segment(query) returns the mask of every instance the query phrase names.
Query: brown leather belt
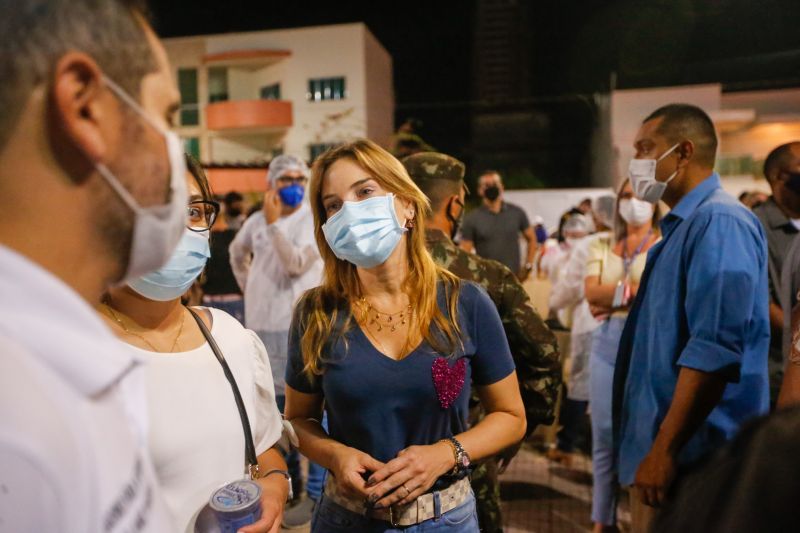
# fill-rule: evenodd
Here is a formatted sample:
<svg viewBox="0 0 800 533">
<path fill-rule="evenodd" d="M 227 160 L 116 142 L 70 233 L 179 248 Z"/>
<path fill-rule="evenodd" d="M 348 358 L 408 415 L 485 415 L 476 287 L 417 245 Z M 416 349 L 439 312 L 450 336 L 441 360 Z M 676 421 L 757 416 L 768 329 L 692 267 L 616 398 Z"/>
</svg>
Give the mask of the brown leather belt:
<svg viewBox="0 0 800 533">
<path fill-rule="evenodd" d="M 464 503 L 471 493 L 471 487 L 468 479 L 464 478 L 455 482 L 445 489 L 424 494 L 418 497 L 415 501 L 403 506 L 395 506 L 385 509 L 371 509 L 364 500 L 350 498 L 339 491 L 338 486 L 332 476 L 328 476 L 325 487 L 324 495 L 338 505 L 352 512 L 372 518 L 388 522 L 395 526 L 407 526 L 417 524 L 438 516 L 435 501 L 438 493 L 439 504 L 438 517 Z"/>
</svg>

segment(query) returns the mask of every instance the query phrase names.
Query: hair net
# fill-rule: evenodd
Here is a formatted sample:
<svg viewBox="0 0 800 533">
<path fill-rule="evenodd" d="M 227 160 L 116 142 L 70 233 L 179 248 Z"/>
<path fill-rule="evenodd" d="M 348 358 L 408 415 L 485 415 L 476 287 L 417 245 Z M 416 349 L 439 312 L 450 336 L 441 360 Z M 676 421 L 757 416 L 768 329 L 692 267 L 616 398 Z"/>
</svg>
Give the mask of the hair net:
<svg viewBox="0 0 800 533">
<path fill-rule="evenodd" d="M 614 225 L 615 209 L 616 199 L 613 195 L 605 195 L 595 198 L 593 202 L 593 212 L 598 221 L 608 228 L 612 228 Z"/>
<path fill-rule="evenodd" d="M 268 178 L 271 185 L 274 185 L 276 180 L 287 173 L 292 172 L 301 172 L 307 179 L 310 175 L 309 169 L 305 161 L 295 156 L 283 154 L 273 158 L 269 165 Z"/>
<path fill-rule="evenodd" d="M 564 224 L 562 231 L 562 233 L 573 232 L 580 232 L 586 234 L 594 232 L 594 225 L 590 217 L 580 214 L 575 214 L 570 216 Z"/>
</svg>

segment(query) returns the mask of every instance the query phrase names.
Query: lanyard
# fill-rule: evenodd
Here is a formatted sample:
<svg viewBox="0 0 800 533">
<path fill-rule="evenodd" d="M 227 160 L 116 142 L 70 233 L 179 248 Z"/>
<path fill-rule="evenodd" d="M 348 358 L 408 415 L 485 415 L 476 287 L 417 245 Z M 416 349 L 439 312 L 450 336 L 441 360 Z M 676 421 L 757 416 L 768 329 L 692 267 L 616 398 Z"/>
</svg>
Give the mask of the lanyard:
<svg viewBox="0 0 800 533">
<path fill-rule="evenodd" d="M 652 229 L 651 228 L 630 257 L 627 256 L 627 236 L 623 245 L 623 262 L 624 276 L 627 280 L 629 274 L 630 268 L 632 264 L 643 249 L 647 242 L 649 242 L 650 238 L 652 234 Z"/>
</svg>

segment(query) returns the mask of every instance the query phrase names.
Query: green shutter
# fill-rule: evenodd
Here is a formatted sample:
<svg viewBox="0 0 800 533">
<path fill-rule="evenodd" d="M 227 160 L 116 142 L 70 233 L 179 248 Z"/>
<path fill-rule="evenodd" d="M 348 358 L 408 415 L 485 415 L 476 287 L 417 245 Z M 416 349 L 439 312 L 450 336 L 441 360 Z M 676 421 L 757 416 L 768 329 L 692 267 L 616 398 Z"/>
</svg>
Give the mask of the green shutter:
<svg viewBox="0 0 800 533">
<path fill-rule="evenodd" d="M 186 126 L 193 126 L 199 124 L 199 105 L 197 75 L 197 69 L 193 68 L 184 68 L 178 70 L 178 83 L 181 99 L 180 124 Z"/>
<path fill-rule="evenodd" d="M 184 139 L 184 149 L 186 153 L 188 153 L 194 157 L 199 160 L 200 158 L 200 150 L 199 139 L 196 137 L 192 137 Z"/>
</svg>

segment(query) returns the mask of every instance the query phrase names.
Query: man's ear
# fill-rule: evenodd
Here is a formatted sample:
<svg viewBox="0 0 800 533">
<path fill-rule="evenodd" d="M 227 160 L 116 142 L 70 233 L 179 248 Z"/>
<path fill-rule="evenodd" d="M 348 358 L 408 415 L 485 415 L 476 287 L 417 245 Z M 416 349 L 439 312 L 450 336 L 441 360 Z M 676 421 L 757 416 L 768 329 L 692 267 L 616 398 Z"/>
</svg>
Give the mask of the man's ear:
<svg viewBox="0 0 800 533">
<path fill-rule="evenodd" d="M 679 158 L 678 163 L 678 168 L 684 168 L 692 159 L 694 155 L 695 150 L 695 146 L 693 142 L 689 140 L 687 140 L 680 143 L 676 150 L 678 154 Z"/>
<path fill-rule="evenodd" d="M 445 205 L 446 205 L 447 214 L 456 218 L 452 213 L 453 205 L 457 205 L 461 202 L 460 195 L 451 195 L 447 200 Z"/>
<path fill-rule="evenodd" d="M 118 120 L 118 103 L 113 95 L 105 89 L 102 80 L 102 72 L 92 57 L 80 52 L 68 52 L 58 61 L 51 78 L 48 111 L 48 133 L 53 153 L 67 175 L 76 183 L 84 182 L 94 170 L 94 163 L 111 159 L 109 142 L 119 143 L 120 128 L 116 127 Z"/>
</svg>

